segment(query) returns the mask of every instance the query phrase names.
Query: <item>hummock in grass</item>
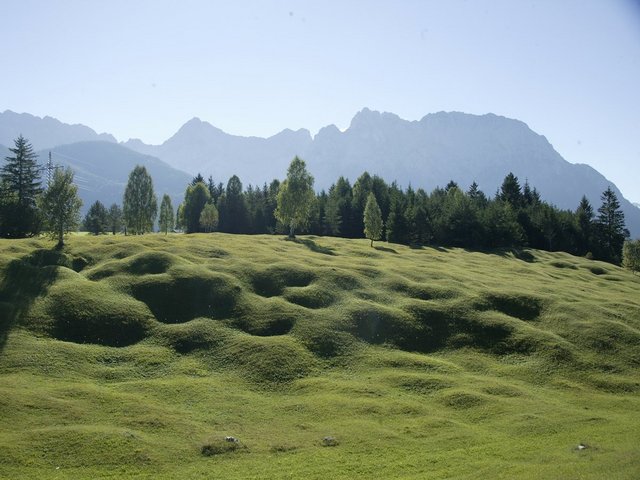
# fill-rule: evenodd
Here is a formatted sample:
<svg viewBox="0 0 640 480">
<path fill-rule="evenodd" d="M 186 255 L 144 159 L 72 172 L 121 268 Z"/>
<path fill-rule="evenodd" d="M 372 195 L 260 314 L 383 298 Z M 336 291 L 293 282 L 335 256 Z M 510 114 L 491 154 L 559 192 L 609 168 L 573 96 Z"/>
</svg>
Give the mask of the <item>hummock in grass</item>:
<svg viewBox="0 0 640 480">
<path fill-rule="evenodd" d="M 535 251 L 482 253 L 455 249 L 412 249 L 395 244 L 371 248 L 368 241 L 310 237 L 290 241 L 277 236 L 210 235 L 74 236 L 60 253 L 47 240 L 0 240 L 0 478 L 151 478 L 505 478 L 558 479 L 637 478 L 640 469 L 640 278 L 617 267 L 564 254 Z"/>
</svg>

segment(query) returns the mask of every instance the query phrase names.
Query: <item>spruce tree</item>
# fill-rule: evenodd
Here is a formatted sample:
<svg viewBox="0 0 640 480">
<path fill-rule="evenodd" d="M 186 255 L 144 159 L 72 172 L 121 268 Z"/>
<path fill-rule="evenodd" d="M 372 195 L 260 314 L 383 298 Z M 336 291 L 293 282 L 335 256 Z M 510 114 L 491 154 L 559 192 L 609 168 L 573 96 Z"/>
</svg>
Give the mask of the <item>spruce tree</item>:
<svg viewBox="0 0 640 480">
<path fill-rule="evenodd" d="M 619 263 L 621 259 L 622 250 L 625 238 L 629 236 L 629 234 L 625 227 L 624 213 L 620 209 L 620 204 L 614 191 L 609 186 L 605 192 L 601 195 L 602 205 L 598 210 L 597 227 L 601 250 L 601 254 L 606 260 Z"/>
<path fill-rule="evenodd" d="M 576 211 L 576 218 L 578 233 L 578 249 L 580 254 L 584 255 L 590 251 L 591 246 L 594 214 L 592 206 L 586 196 L 583 196 Z"/>
<path fill-rule="evenodd" d="M 84 229 L 93 234 L 98 235 L 105 232 L 109 227 L 109 223 L 108 212 L 105 206 L 98 200 L 92 204 L 87 213 L 83 221 Z"/>
<path fill-rule="evenodd" d="M 1 232 L 3 236 L 12 237 L 26 237 L 38 233 L 39 225 L 37 206 L 37 198 L 42 191 L 40 179 L 40 170 L 37 163 L 37 156 L 32 146 L 21 134 L 14 142 L 15 147 L 8 150 L 14 155 L 5 157 L 6 163 L 0 171 L 0 180 L 2 187 L 3 206 Z"/>
<path fill-rule="evenodd" d="M 373 241 L 381 239 L 382 236 L 383 226 L 382 214 L 373 192 L 370 192 L 368 196 L 366 205 L 364 211 L 363 220 L 365 237 L 371 240 L 371 247 L 373 247 Z"/>
<path fill-rule="evenodd" d="M 122 209 L 115 202 L 109 207 L 108 214 L 108 218 L 109 228 L 113 235 L 120 231 L 122 227 L 123 215 Z"/>
</svg>

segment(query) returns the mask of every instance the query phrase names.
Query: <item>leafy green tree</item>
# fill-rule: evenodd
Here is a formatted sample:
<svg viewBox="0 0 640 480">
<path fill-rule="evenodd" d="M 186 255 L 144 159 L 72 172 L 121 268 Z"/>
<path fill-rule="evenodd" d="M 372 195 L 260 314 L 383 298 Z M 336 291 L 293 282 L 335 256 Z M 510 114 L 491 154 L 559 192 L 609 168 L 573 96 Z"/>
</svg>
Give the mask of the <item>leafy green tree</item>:
<svg viewBox="0 0 640 480">
<path fill-rule="evenodd" d="M 312 205 L 315 199 L 313 188 L 314 177 L 307 171 L 305 162 L 296 156 L 292 161 L 288 169 L 287 177 L 281 184 L 277 199 L 277 207 L 275 213 L 276 218 L 281 221 L 283 225 L 287 226 L 289 230 L 289 238 L 294 238 L 296 228 L 305 226 L 308 220 Z"/>
<path fill-rule="evenodd" d="M 38 233 L 40 224 L 37 206 L 37 198 L 42 191 L 40 179 L 40 170 L 37 163 L 37 156 L 32 146 L 21 134 L 14 142 L 15 146 L 8 150 L 14 155 L 5 157 L 6 163 L 0 170 L 0 181 L 3 189 L 2 194 L 3 200 L 2 223 L 0 227 L 0 232 L 4 236 L 16 238 L 30 236 Z"/>
<path fill-rule="evenodd" d="M 218 224 L 219 216 L 217 208 L 212 204 L 208 202 L 203 209 L 200 216 L 200 225 L 203 230 L 208 233 L 212 231 L 216 228 Z"/>
<path fill-rule="evenodd" d="M 164 194 L 160 205 L 159 222 L 160 231 L 165 233 L 166 236 L 169 230 L 173 228 L 174 222 L 174 212 L 172 204 L 171 199 L 168 194 Z"/>
<path fill-rule="evenodd" d="M 180 203 L 178 206 L 176 213 L 175 224 L 176 229 L 181 230 L 185 230 L 186 224 L 185 225 L 184 212 L 184 204 Z"/>
<path fill-rule="evenodd" d="M 89 232 L 98 235 L 105 232 L 109 227 L 109 223 L 108 212 L 105 206 L 98 200 L 92 204 L 84 218 L 84 228 Z"/>
<path fill-rule="evenodd" d="M 184 221 L 186 229 L 186 233 L 194 233 L 200 231 L 200 215 L 205 206 L 211 199 L 210 193 L 208 187 L 202 182 L 196 182 L 188 186 L 185 195 L 183 211 Z"/>
<path fill-rule="evenodd" d="M 628 269 L 635 273 L 640 272 L 640 238 L 639 240 L 629 241 L 625 242 L 623 249 L 623 266 Z"/>
<path fill-rule="evenodd" d="M 108 220 L 109 228 L 113 235 L 116 235 L 116 233 L 121 231 L 122 227 L 123 218 L 123 214 L 122 210 L 118 204 L 114 203 L 109 207 L 108 214 Z"/>
<path fill-rule="evenodd" d="M 351 210 L 352 208 L 352 219 L 354 232 L 354 236 L 362 236 L 364 229 L 364 212 L 368 200 L 369 194 L 372 190 L 373 186 L 373 180 L 369 173 L 365 171 L 355 182 L 353 186 L 352 193 Z"/>
<path fill-rule="evenodd" d="M 151 231 L 157 215 L 157 201 L 154 192 L 152 179 L 144 166 L 137 165 L 130 174 L 125 191 L 123 202 L 123 210 L 125 222 L 128 231 L 134 234 L 142 234 Z"/>
<path fill-rule="evenodd" d="M 374 194 L 371 191 L 368 196 L 366 205 L 364 211 L 364 231 L 365 237 L 371 240 L 371 247 L 373 247 L 373 241 L 378 240 L 382 238 L 383 228 L 382 214 L 377 202 Z"/>
<path fill-rule="evenodd" d="M 58 240 L 57 248 L 62 248 L 64 244 L 64 234 L 71 230 L 77 229 L 80 219 L 80 210 L 82 202 L 77 193 L 77 186 L 73 184 L 74 174 L 70 168 L 64 169 L 56 169 L 53 175 L 52 181 L 40 200 L 40 204 L 45 225 L 49 231 L 50 235 Z"/>
<path fill-rule="evenodd" d="M 601 195 L 602 204 L 598 211 L 598 216 L 596 222 L 601 250 L 600 254 L 607 260 L 616 263 L 620 262 L 624 241 L 629 235 L 625 227 L 624 213 L 620 210 L 620 204 L 614 191 L 609 186 L 606 191 Z"/>
</svg>

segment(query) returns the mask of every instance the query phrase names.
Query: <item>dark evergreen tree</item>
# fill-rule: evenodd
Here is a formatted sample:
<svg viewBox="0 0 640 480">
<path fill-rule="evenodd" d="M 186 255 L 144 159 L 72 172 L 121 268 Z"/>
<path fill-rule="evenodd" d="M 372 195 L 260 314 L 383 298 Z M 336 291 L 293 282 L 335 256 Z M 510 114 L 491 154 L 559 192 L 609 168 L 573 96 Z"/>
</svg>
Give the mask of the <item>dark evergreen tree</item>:
<svg viewBox="0 0 640 480">
<path fill-rule="evenodd" d="M 109 228 L 109 218 L 107 209 L 100 201 L 96 201 L 91 206 L 86 214 L 83 222 L 85 230 L 95 235 L 98 235 L 106 232 Z"/>
<path fill-rule="evenodd" d="M 121 231 L 122 227 L 123 217 L 123 213 L 121 208 L 117 204 L 113 203 L 109 208 L 108 213 L 108 220 L 109 228 L 113 235 Z"/>
<path fill-rule="evenodd" d="M 193 186 L 194 186 L 199 183 L 205 183 L 204 177 L 200 174 L 202 173 L 199 173 L 192 179 L 191 184 Z"/>
<path fill-rule="evenodd" d="M 386 221 L 386 241 L 393 243 L 403 243 L 407 244 L 409 240 L 407 220 L 405 216 L 406 206 L 406 202 L 404 194 L 394 181 L 390 188 L 390 212 Z"/>
<path fill-rule="evenodd" d="M 220 231 L 230 233 L 248 233 L 248 212 L 246 202 L 243 193 L 243 185 L 239 178 L 234 174 L 229 180 L 224 194 L 219 200 L 219 227 Z"/>
<path fill-rule="evenodd" d="M 609 186 L 606 191 L 601 195 L 602 204 L 598 211 L 598 216 L 596 222 L 600 249 L 599 254 L 603 259 L 616 263 L 620 263 L 624 241 L 630 235 L 625 227 L 624 213 L 620 209 L 620 204 L 614 191 Z"/>
<path fill-rule="evenodd" d="M 593 233 L 593 227 L 594 211 L 588 199 L 584 196 L 583 196 L 576 211 L 577 233 L 577 253 L 580 255 L 584 255 L 591 251 L 592 251 Z"/>
<path fill-rule="evenodd" d="M 15 146 L 9 150 L 13 155 L 4 158 L 6 162 L 0 171 L 0 183 L 3 189 L 2 193 L 2 206 L 0 232 L 2 236 L 16 238 L 30 236 L 38 233 L 40 226 L 40 221 L 37 208 L 37 199 L 41 192 L 40 171 L 37 162 L 37 156 L 32 146 L 21 134 L 14 142 Z"/>
<path fill-rule="evenodd" d="M 514 174 L 510 172 L 505 178 L 500 188 L 499 199 L 510 204 L 514 208 L 519 208 L 522 204 L 522 194 L 520 185 L 518 179 Z"/>
<path fill-rule="evenodd" d="M 363 236 L 364 234 L 364 212 L 369 194 L 372 190 L 373 184 L 373 180 L 369 173 L 365 171 L 356 181 L 353 186 L 352 192 L 351 215 L 352 226 L 350 228 L 352 231 L 354 237 Z"/>
</svg>

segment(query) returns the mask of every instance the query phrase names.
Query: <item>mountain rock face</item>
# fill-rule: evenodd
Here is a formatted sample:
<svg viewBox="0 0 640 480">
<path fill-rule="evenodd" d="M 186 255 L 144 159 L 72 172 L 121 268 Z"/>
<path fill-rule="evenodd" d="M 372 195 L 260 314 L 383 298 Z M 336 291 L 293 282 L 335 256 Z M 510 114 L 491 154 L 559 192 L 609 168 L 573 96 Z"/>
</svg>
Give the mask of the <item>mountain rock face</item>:
<svg viewBox="0 0 640 480">
<path fill-rule="evenodd" d="M 185 188 L 192 177 L 186 173 L 175 169 L 159 159 L 132 151 L 116 143 L 106 142 L 80 142 L 51 148 L 52 161 L 55 165 L 68 166 L 74 170 L 76 183 L 79 188 L 79 194 L 83 201 L 82 213 L 84 214 L 95 201 L 100 200 L 107 208 L 114 202 L 122 206 L 122 201 L 129 174 L 137 164 L 145 166 L 153 180 L 154 189 L 159 205 L 163 194 L 170 194 L 174 208 L 183 200 Z M 39 152 L 39 160 L 43 165 L 47 163 L 49 150 Z M 43 176 L 43 183 L 46 183 L 46 172 Z"/>
<path fill-rule="evenodd" d="M 227 134 L 213 126 L 196 118 L 189 121 L 172 137 L 161 145 L 153 146 L 132 139 L 124 145 L 140 152 L 156 156 L 177 168 L 225 182 L 232 175 L 237 174 L 245 184 L 261 184 L 274 178 L 284 178 L 289 161 L 296 155 L 304 159 L 315 178 L 316 189 L 327 189 L 341 174 L 353 182 L 364 170 L 390 181 L 396 180 L 400 185 L 429 190 L 455 180 L 464 190 L 475 180 L 486 194 L 493 195 L 508 172 L 513 172 L 523 184 L 527 181 L 538 189 L 544 199 L 562 208 L 575 210 L 582 196 L 586 195 L 596 210 L 601 204 L 600 195 L 610 184 L 616 193 L 625 212 L 627 225 L 634 236 L 640 236 L 640 209 L 626 200 L 614 184 L 589 165 L 567 163 L 545 138 L 532 131 L 525 123 L 492 114 L 479 116 L 455 112 L 441 112 L 427 115 L 418 121 L 406 121 L 393 114 L 376 112 L 365 108 L 354 117 L 349 127 L 343 132 L 333 125 L 323 127 L 313 139 L 307 130 L 286 130 L 270 138 L 240 137 Z"/>
<path fill-rule="evenodd" d="M 590 166 L 566 162 L 547 140 L 533 131 L 523 122 L 491 114 L 479 116 L 455 112 L 441 112 L 427 115 L 418 121 L 406 121 L 393 114 L 374 111 L 365 108 L 354 116 L 348 129 L 341 131 L 333 124 L 323 128 L 313 137 L 305 128 L 295 131 L 287 129 L 269 138 L 235 136 L 227 133 L 197 118 L 188 121 L 169 139 L 160 145 L 148 145 L 135 138 L 119 145 L 111 135 L 99 134 L 84 125 L 67 125 L 49 117 L 42 118 L 6 111 L 0 114 L 0 143 L 6 147 L 21 133 L 32 142 L 36 150 L 53 149 L 55 163 L 69 164 L 76 170 L 78 179 L 85 178 L 91 181 L 80 190 L 87 208 L 96 198 L 105 203 L 120 202 L 128 174 L 138 162 L 149 166 L 158 195 L 170 193 L 174 202 L 181 201 L 187 182 L 197 173 L 224 183 L 233 175 L 238 175 L 244 184 L 260 185 L 275 178 L 283 179 L 291 159 L 296 155 L 304 159 L 315 178 L 315 189 L 326 189 L 342 175 L 353 181 L 364 171 L 381 176 L 388 182 L 395 180 L 401 185 L 429 190 L 455 180 L 464 190 L 475 180 L 486 194 L 492 197 L 509 171 L 538 189 L 544 199 L 562 208 L 575 210 L 582 195 L 586 195 L 596 211 L 601 204 L 600 194 L 609 186 L 616 192 L 626 217 L 627 226 L 634 237 L 640 237 L 640 208 L 626 200 L 614 184 Z M 2 158 L 8 154 L 0 145 Z M 47 152 L 41 152 L 43 162 Z"/>
<path fill-rule="evenodd" d="M 35 150 L 49 148 L 61 145 L 85 141 L 96 141 L 117 142 L 113 136 L 105 133 L 99 134 L 90 128 L 83 125 L 69 125 L 47 116 L 42 118 L 25 113 L 20 114 L 7 110 L 0 114 L 0 144 L 13 147 L 15 139 L 21 134 L 32 144 Z"/>
</svg>

